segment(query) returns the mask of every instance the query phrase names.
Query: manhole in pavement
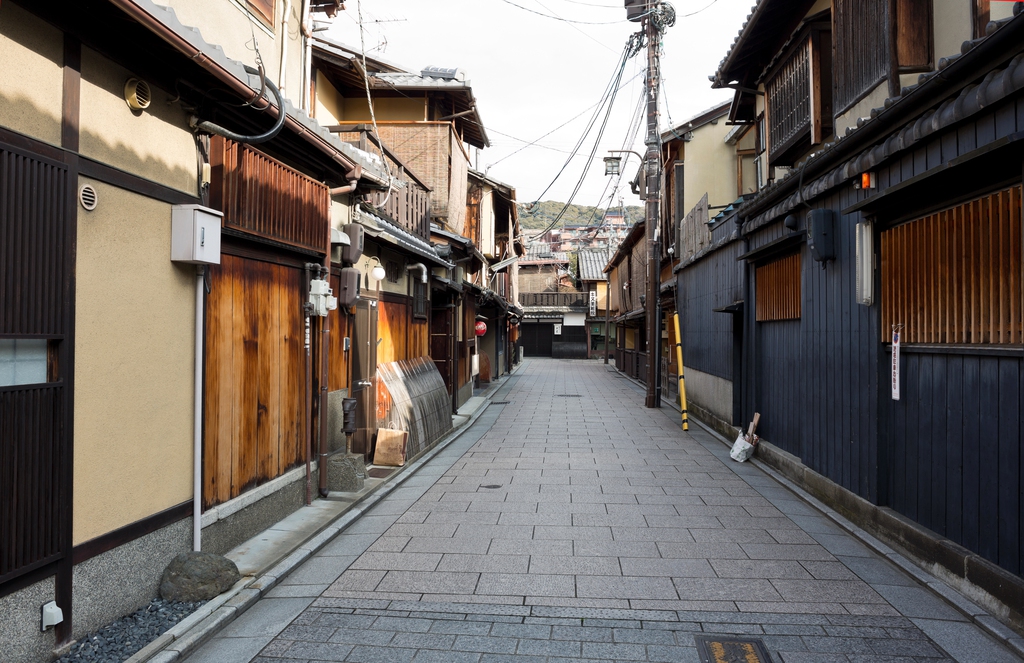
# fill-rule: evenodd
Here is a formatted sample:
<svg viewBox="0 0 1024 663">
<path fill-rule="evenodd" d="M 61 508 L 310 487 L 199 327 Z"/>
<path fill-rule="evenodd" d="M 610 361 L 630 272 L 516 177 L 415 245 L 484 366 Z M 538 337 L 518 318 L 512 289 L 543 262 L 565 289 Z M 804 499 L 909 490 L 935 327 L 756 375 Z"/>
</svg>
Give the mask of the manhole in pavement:
<svg viewBox="0 0 1024 663">
<path fill-rule="evenodd" d="M 773 663 L 761 640 L 749 638 L 739 638 L 731 636 L 699 635 L 694 635 L 694 637 L 701 663 Z"/>
<path fill-rule="evenodd" d="M 385 478 L 391 474 L 396 470 L 393 468 L 369 468 L 365 471 L 369 477 L 376 478 Z"/>
<path fill-rule="evenodd" d="M 478 486 L 481 488 L 488 489 L 497 489 L 501 487 L 501 485 L 499 484 L 489 484 L 487 485 L 482 485 Z"/>
<path fill-rule="evenodd" d="M 579 398 L 582 396 L 579 394 L 560 394 L 556 396 L 558 397 L 565 398 Z"/>
<path fill-rule="evenodd" d="M 491 404 L 494 405 L 504 405 L 509 404 L 512 402 L 510 401 L 492 401 Z"/>
</svg>

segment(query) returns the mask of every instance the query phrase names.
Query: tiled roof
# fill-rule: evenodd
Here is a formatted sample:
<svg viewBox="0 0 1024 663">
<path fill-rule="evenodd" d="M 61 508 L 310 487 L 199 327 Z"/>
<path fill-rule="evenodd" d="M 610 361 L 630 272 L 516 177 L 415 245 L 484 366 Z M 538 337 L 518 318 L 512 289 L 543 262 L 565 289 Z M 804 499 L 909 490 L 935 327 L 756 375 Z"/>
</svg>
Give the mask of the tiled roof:
<svg viewBox="0 0 1024 663">
<path fill-rule="evenodd" d="M 370 229 L 369 234 L 374 235 L 385 234 L 391 242 L 409 252 L 431 261 L 436 264 L 449 268 L 453 268 L 454 264 L 442 259 L 431 245 L 418 237 L 407 232 L 375 210 L 364 205 L 359 205 L 356 209 L 356 220 Z M 372 232 L 376 229 L 377 233 Z"/>
<path fill-rule="evenodd" d="M 524 259 L 529 261 L 538 260 L 545 260 L 567 262 L 569 258 L 565 252 L 551 252 L 549 244 L 540 242 L 527 245 Z"/>
<path fill-rule="evenodd" d="M 380 79 L 397 88 L 419 88 L 442 89 L 471 89 L 470 81 L 453 78 L 426 76 L 406 72 L 380 73 L 370 73 L 371 77 Z"/>
<path fill-rule="evenodd" d="M 579 278 L 584 281 L 604 281 L 608 278 L 603 271 L 610 257 L 611 253 L 608 249 L 581 249 L 578 254 Z"/>
</svg>

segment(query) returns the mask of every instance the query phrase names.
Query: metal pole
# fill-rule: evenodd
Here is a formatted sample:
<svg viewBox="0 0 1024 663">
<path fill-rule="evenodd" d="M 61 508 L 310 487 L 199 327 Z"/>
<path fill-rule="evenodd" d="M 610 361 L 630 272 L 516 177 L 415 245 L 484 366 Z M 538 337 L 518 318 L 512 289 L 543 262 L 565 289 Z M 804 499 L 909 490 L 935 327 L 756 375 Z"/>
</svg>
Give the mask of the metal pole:
<svg viewBox="0 0 1024 663">
<path fill-rule="evenodd" d="M 648 359 L 645 407 L 660 408 L 660 398 L 657 387 L 660 361 L 660 322 L 658 314 L 659 306 L 660 264 L 659 220 L 660 214 L 661 140 L 658 124 L 658 102 L 660 79 L 658 49 L 660 32 L 651 14 L 644 18 L 648 54 L 647 93 L 646 182 L 645 233 L 648 246 L 648 275 L 646 306 L 647 345 Z"/>
</svg>

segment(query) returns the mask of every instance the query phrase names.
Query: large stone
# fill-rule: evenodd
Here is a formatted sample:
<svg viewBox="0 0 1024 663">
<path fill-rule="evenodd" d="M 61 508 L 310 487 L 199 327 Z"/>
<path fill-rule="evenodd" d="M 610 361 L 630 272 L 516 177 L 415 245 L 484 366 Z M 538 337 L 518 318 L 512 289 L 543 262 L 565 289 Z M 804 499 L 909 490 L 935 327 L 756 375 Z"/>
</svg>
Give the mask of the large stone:
<svg viewBox="0 0 1024 663">
<path fill-rule="evenodd" d="M 333 492 L 357 492 L 363 488 L 366 474 L 365 461 L 362 454 L 347 454 L 343 451 L 331 455 L 328 459 L 328 489 Z"/>
<path fill-rule="evenodd" d="M 160 594 L 165 600 L 191 602 L 209 600 L 226 591 L 238 581 L 241 576 L 235 563 L 224 557 L 210 553 L 200 552 L 185 552 L 177 555 L 164 571 L 160 586 Z"/>
</svg>

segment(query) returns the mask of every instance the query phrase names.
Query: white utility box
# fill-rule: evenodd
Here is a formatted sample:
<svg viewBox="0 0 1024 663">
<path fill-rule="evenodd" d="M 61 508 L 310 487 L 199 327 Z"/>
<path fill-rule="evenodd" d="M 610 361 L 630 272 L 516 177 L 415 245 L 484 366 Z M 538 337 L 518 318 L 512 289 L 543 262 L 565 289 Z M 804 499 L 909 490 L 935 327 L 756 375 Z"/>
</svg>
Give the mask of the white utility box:
<svg viewBox="0 0 1024 663">
<path fill-rule="evenodd" d="M 197 264 L 220 264 L 221 225 L 222 213 L 216 210 L 197 205 L 176 205 L 172 207 L 171 261 Z"/>
</svg>

